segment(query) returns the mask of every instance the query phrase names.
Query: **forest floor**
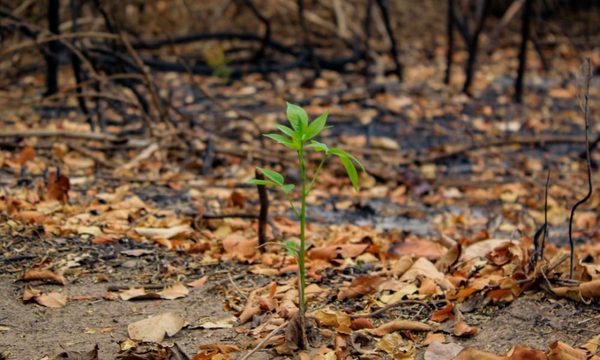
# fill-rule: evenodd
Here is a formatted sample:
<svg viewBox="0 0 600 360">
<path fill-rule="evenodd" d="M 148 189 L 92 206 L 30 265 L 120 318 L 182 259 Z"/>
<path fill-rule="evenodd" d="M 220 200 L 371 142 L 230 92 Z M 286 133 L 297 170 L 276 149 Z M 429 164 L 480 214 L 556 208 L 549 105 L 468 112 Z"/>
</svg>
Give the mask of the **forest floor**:
<svg viewBox="0 0 600 360">
<path fill-rule="evenodd" d="M 416 58 L 406 60 L 406 86 L 377 77 L 378 91 L 365 85 L 361 76 L 324 72 L 322 77 L 308 85 L 309 70 L 263 76 L 249 75 L 233 81 L 198 76 L 193 84 L 186 74 L 155 74 L 177 128 L 155 119 L 153 137 L 135 133 L 144 118 L 125 105 L 106 102 L 99 108 L 109 126 L 106 134 L 94 135 L 73 98 L 60 98 L 50 103 L 40 97 L 41 76 L 28 75 L 3 88 L 0 163 L 0 359 L 50 359 L 62 352 L 67 359 L 241 359 L 259 344 L 263 346 L 250 359 L 285 358 L 298 354 L 302 359 L 379 358 L 444 360 L 461 352 L 465 358 L 525 359 L 523 352 L 597 360 L 600 322 L 600 246 L 598 222 L 600 190 L 578 209 L 573 223 L 576 261 L 574 279 L 569 279 L 568 232 L 570 208 L 587 193 L 587 169 L 583 159 L 584 139 L 579 54 L 563 49 L 545 72 L 535 57 L 530 60 L 524 105 L 513 104 L 510 94 L 516 63 L 514 50 L 499 49 L 480 65 L 471 98 L 457 91 L 462 79 L 458 68 L 450 87 L 441 83 L 442 51 L 428 63 Z M 308 201 L 308 313 L 311 320 L 311 350 L 300 354 L 279 331 L 297 310 L 296 262 L 278 243 L 297 240 L 299 227 L 282 194 L 270 192 L 269 245 L 257 247 L 258 194 L 247 182 L 258 165 L 280 170 L 290 182 L 298 179 L 292 156 L 260 136 L 284 121 L 285 101 L 302 104 L 313 118 L 328 109 L 332 128 L 325 131 L 322 140 L 348 150 L 366 163 L 359 192 L 354 192 L 339 163 L 328 164 Z M 534 235 L 546 221 L 547 229 L 544 258 L 533 264 Z M 590 114 L 598 114 L 600 85 L 594 77 L 590 92 Z M 600 133 L 600 123 L 593 122 L 590 133 Z M 600 161 L 600 153 L 592 151 L 593 163 Z M 592 178 L 598 179 L 598 167 L 592 168 Z M 591 62 L 600 63 L 597 51 Z"/>
</svg>

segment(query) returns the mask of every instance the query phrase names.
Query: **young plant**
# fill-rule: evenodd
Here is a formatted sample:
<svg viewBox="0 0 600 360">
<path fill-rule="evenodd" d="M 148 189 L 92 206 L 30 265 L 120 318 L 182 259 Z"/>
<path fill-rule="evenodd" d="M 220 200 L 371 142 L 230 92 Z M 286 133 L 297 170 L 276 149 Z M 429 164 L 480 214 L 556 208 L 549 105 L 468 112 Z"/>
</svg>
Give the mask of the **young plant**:
<svg viewBox="0 0 600 360">
<path fill-rule="evenodd" d="M 326 161 L 332 157 L 338 157 L 345 169 L 354 189 L 358 191 L 358 174 L 355 164 L 359 165 L 364 172 L 364 166 L 353 156 L 341 149 L 334 147 L 330 147 L 313 139 L 329 126 L 326 125 L 328 115 L 327 111 L 310 122 L 306 112 L 299 106 L 287 103 L 287 118 L 291 126 L 278 125 L 277 129 L 282 133 L 265 134 L 265 136 L 296 152 L 298 168 L 300 179 L 300 189 L 299 193 L 300 209 L 295 206 L 292 197 L 295 184 L 285 183 L 284 176 L 273 170 L 257 168 L 266 179 L 250 179 L 250 183 L 272 187 L 281 189 L 286 196 L 291 206 L 292 210 L 299 219 L 300 223 L 300 243 L 298 248 L 294 242 L 286 243 L 285 248 L 297 258 L 299 281 L 299 300 L 300 314 L 304 315 L 306 308 L 305 297 L 306 279 L 305 256 L 306 199 L 313 189 L 317 179 Z M 310 180 L 307 171 L 307 150 L 312 150 L 322 154 L 321 160 Z"/>
</svg>

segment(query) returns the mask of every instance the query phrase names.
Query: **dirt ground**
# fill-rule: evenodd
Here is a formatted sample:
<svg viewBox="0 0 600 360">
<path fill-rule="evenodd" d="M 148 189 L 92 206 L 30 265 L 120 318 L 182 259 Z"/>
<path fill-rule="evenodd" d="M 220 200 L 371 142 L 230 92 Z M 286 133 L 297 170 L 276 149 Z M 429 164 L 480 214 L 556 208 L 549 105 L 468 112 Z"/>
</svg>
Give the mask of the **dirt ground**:
<svg viewBox="0 0 600 360">
<path fill-rule="evenodd" d="M 88 352 L 98 343 L 100 359 L 114 359 L 119 353 L 119 342 L 127 340 L 127 325 L 152 315 L 172 311 L 182 315 L 190 325 L 171 338 L 164 339 L 163 345 L 177 344 L 191 356 L 198 351 L 200 345 L 214 342 L 239 344 L 242 336 L 229 329 L 193 329 L 195 324 L 227 318 L 234 314 L 224 311 L 224 291 L 234 286 L 228 282 L 220 282 L 216 288 L 209 282 L 205 287 L 191 291 L 189 296 L 175 300 L 123 301 L 119 300 L 109 301 L 101 299 L 109 286 L 105 283 L 95 283 L 96 275 L 86 274 L 60 291 L 66 292 L 71 299 L 80 296 L 91 296 L 94 300 L 71 301 L 62 309 L 50 309 L 31 303 L 24 304 L 21 299 L 23 285 L 14 274 L 0 276 L 0 324 L 3 328 L 0 338 L 0 350 L 7 359 L 40 359 L 46 356 L 53 356 L 66 351 Z M 538 294 L 532 294 L 518 299 L 505 307 L 493 306 L 480 307 L 465 315 L 469 323 L 480 328 L 479 334 L 469 339 L 462 339 L 447 335 L 447 340 L 468 346 L 503 354 L 515 345 L 522 344 L 545 350 L 556 339 L 575 345 L 581 345 L 597 332 L 600 321 L 598 304 L 580 305 L 564 300 L 557 300 Z M 252 359 L 262 359 L 275 358 L 272 352 L 259 352 L 253 355 Z M 35 286 L 43 291 L 56 289 L 56 285 Z M 417 358 L 423 358 L 425 348 L 420 348 Z M 111 275 L 118 278 L 118 272 Z"/>
</svg>

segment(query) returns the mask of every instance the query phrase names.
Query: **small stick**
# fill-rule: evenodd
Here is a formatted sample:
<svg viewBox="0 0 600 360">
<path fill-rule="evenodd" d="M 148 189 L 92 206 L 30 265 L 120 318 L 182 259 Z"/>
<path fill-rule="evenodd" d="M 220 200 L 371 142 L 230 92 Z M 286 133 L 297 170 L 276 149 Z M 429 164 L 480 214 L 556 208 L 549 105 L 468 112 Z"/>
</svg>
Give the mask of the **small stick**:
<svg viewBox="0 0 600 360">
<path fill-rule="evenodd" d="M 264 185 L 257 185 L 258 194 L 260 203 L 260 207 L 258 229 L 258 242 L 260 251 L 263 252 L 264 250 L 264 246 L 266 243 L 266 226 L 268 222 L 268 218 L 269 202 L 267 190 Z M 257 179 L 264 179 L 263 174 L 256 170 L 255 174 Z"/>
<path fill-rule="evenodd" d="M 167 287 L 168 285 L 155 284 L 151 284 L 149 285 L 110 285 L 107 287 L 107 291 L 112 292 L 114 292 L 124 290 L 128 290 L 132 288 L 141 288 L 145 290 L 161 290 Z"/>
<path fill-rule="evenodd" d="M 400 300 L 393 303 L 387 305 L 371 313 L 367 314 L 356 314 L 349 316 L 352 318 L 370 318 L 375 317 L 393 308 L 401 305 L 412 304 L 418 304 L 428 308 L 428 309 L 433 310 L 433 308 L 428 304 L 424 302 L 419 300 L 414 300 L 408 299 L 406 300 Z"/>
<path fill-rule="evenodd" d="M 287 320 L 280 325 L 276 328 L 271 331 L 258 345 L 243 357 L 239 360 L 247 360 L 255 353 L 263 347 L 274 335 L 285 327 L 288 323 Z"/>
<path fill-rule="evenodd" d="M 203 162 L 202 171 L 202 175 L 208 175 L 211 173 L 214 161 L 215 150 L 214 147 L 214 141 L 212 137 L 208 137 L 206 141 L 206 147 Z"/>
<path fill-rule="evenodd" d="M 588 193 L 574 205 L 571 211 L 569 222 L 569 234 L 570 256 L 570 262 L 569 279 L 573 279 L 574 271 L 574 263 L 575 259 L 574 257 L 575 245 L 572 236 L 572 226 L 575 212 L 577 208 L 591 197 L 592 193 L 591 162 L 588 132 L 589 134 L 589 105 L 588 107 L 590 85 L 592 73 L 591 66 L 591 60 L 587 57 L 584 61 L 584 68 L 583 70 L 585 78 L 584 91 L 584 97 L 583 110 L 585 125 L 585 141 L 587 165 L 588 185 Z"/>
</svg>

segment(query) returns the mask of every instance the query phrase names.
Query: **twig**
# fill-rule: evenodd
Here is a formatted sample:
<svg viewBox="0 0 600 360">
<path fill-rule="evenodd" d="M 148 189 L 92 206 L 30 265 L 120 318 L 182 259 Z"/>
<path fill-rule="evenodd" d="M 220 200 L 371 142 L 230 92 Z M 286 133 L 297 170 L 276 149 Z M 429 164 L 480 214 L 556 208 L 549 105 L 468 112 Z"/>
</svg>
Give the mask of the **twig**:
<svg viewBox="0 0 600 360">
<path fill-rule="evenodd" d="M 283 329 L 288 323 L 287 320 L 280 325 L 276 328 L 271 331 L 268 335 L 257 344 L 258 345 L 243 357 L 239 360 L 247 360 L 255 353 L 263 347 L 275 334 Z"/>
<path fill-rule="evenodd" d="M 211 173 L 214 161 L 215 151 L 214 146 L 214 142 L 213 138 L 209 136 L 207 139 L 203 162 L 202 170 L 201 171 L 202 175 L 208 175 Z"/>
<path fill-rule="evenodd" d="M 92 159 L 98 163 L 104 166 L 109 168 L 113 168 L 117 166 L 113 163 L 107 160 L 90 150 L 76 144 L 69 144 L 68 146 L 73 150 L 82 154 Z"/>
<path fill-rule="evenodd" d="M 583 110 L 585 125 L 585 136 L 586 156 L 587 164 L 588 186 L 588 193 L 574 205 L 571 211 L 569 222 L 569 234 L 570 256 L 570 262 L 569 279 L 573 279 L 574 271 L 574 250 L 575 245 L 572 236 L 572 226 L 575 212 L 577 208 L 591 197 L 592 193 L 591 162 L 589 140 L 588 136 L 589 128 L 589 105 L 588 107 L 590 85 L 592 74 L 591 61 L 588 57 L 584 61 L 584 68 L 583 70 L 585 78 L 583 99 L 584 97 Z"/>
<path fill-rule="evenodd" d="M 35 130 L 4 131 L 0 131 L 0 138 L 17 137 L 52 137 L 67 138 L 102 141 L 118 142 L 122 140 L 126 142 L 126 139 L 120 139 L 114 135 L 108 134 L 94 133 L 74 132 L 63 130 L 41 130 L 33 129 Z"/>
<path fill-rule="evenodd" d="M 428 309 L 433 310 L 432 306 L 420 300 L 415 300 L 408 299 L 404 300 L 399 300 L 393 303 L 387 305 L 371 313 L 367 314 L 354 314 L 349 317 L 354 318 L 370 318 L 375 317 L 395 307 L 402 305 L 412 304 L 416 304 L 421 305 L 428 308 Z"/>
<path fill-rule="evenodd" d="M 260 206 L 258 228 L 258 239 L 259 249 L 263 252 L 264 247 L 262 246 L 266 244 L 266 226 L 268 222 L 268 217 L 269 203 L 268 194 L 265 185 L 257 185 L 257 189 L 259 198 Z M 257 170 L 255 172 L 256 178 L 264 180 L 264 175 Z"/>
<path fill-rule="evenodd" d="M 114 292 L 124 290 L 128 290 L 132 288 L 141 288 L 145 290 L 161 290 L 167 287 L 169 285 L 159 284 L 151 284 L 149 285 L 110 285 L 107 287 L 107 291 L 112 292 Z"/>
<path fill-rule="evenodd" d="M 239 294 L 241 296 L 245 299 L 249 298 L 248 297 L 239 287 L 235 282 L 229 271 L 227 274 L 229 282 L 230 282 Z"/>
<path fill-rule="evenodd" d="M 530 263 L 534 269 L 538 260 L 543 260 L 544 256 L 545 240 L 546 240 L 548 223 L 547 221 L 547 217 L 548 191 L 550 175 L 550 170 L 548 170 L 545 188 L 544 216 L 544 222 L 542 226 L 538 229 L 534 235 L 533 239 L 534 245 L 534 250 L 531 259 Z"/>
</svg>

